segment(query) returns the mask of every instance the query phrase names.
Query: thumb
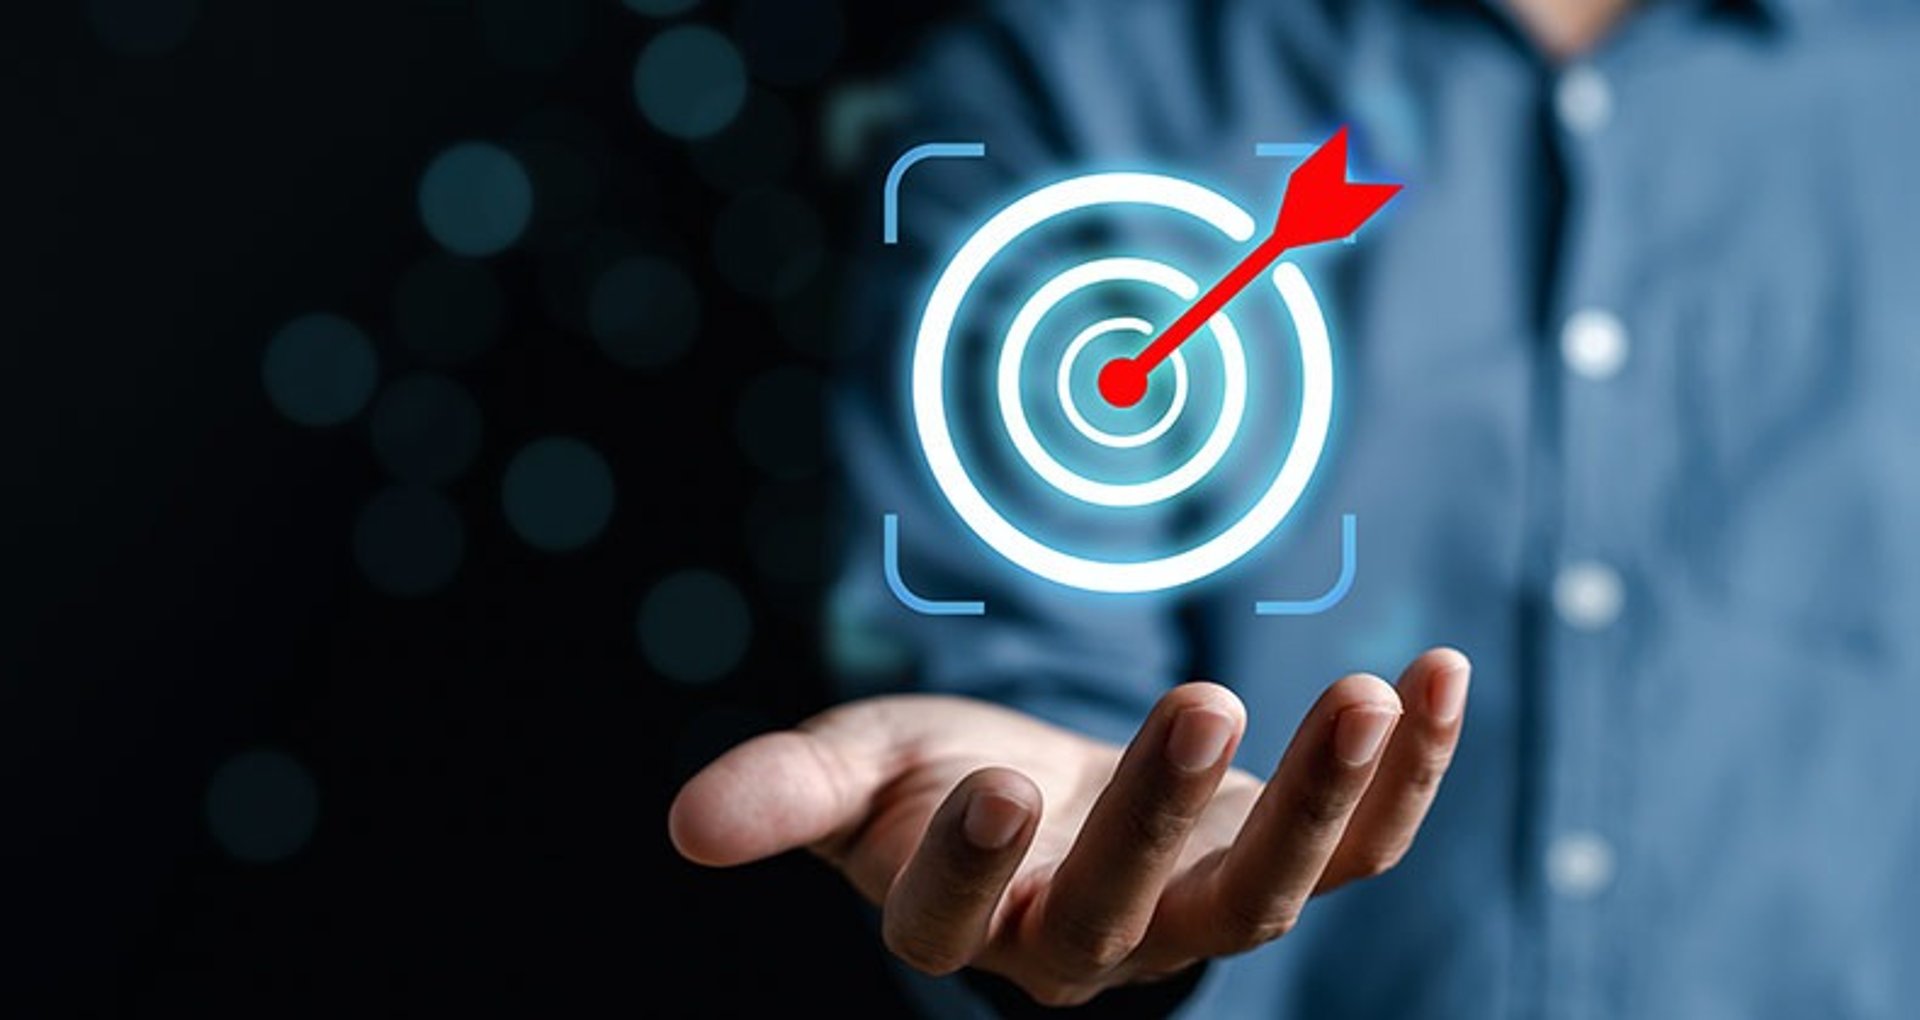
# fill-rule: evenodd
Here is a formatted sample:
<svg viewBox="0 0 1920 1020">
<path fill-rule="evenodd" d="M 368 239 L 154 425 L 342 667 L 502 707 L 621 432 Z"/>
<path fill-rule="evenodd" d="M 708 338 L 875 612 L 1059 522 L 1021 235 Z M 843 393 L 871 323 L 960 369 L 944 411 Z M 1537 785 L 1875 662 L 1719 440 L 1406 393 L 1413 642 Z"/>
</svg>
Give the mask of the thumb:
<svg viewBox="0 0 1920 1020">
<path fill-rule="evenodd" d="M 882 780 L 869 755 L 851 755 L 828 735 L 796 729 L 763 735 L 733 748 L 695 775 L 680 790 L 669 812 L 669 832 L 676 849 L 690 860 L 713 867 L 743 864 L 819 842 L 859 824 Z"/>
</svg>

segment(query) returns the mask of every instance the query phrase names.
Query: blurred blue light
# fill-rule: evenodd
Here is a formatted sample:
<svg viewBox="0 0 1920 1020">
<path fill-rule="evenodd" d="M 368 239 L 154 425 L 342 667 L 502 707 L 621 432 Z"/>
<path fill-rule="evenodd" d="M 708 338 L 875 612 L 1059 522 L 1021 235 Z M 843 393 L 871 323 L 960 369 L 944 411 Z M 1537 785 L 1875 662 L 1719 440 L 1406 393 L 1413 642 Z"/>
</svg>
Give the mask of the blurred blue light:
<svg viewBox="0 0 1920 1020">
<path fill-rule="evenodd" d="M 263 359 L 262 380 L 271 401 L 280 412 L 295 423 L 312 426 L 336 425 L 353 417 L 365 405 L 375 386 L 379 366 L 372 344 L 361 330 L 350 322 L 332 315 L 311 315 L 289 322 L 270 340 Z"/>
<path fill-rule="evenodd" d="M 186 40 L 198 13 L 199 3 L 195 0 L 89 0 L 87 7 L 90 21 L 104 44 L 119 52 L 138 55 L 156 54 L 175 49 Z"/>
<path fill-rule="evenodd" d="M 318 820 L 318 794 L 313 778 L 303 765 L 288 754 L 274 750 L 254 750 L 237 754 L 220 766 L 209 783 L 205 800 L 206 820 L 213 837 L 231 857 L 250 863 L 271 863 L 292 856 L 309 842 Z"/>
<path fill-rule="evenodd" d="M 912 664 L 912 651 L 897 627 L 885 626 L 883 612 L 895 610 L 895 605 L 889 596 L 873 594 L 876 586 L 841 583 L 832 589 L 826 609 L 824 650 L 829 670 L 852 688 L 877 692 L 886 678 L 896 677 Z M 877 608 L 872 598 L 888 599 L 884 610 Z"/>
<path fill-rule="evenodd" d="M 644 115 L 656 128 L 672 136 L 687 139 L 705 138 L 725 128 L 739 112 L 747 94 L 744 62 L 731 42 L 717 32 L 701 26 L 682 26 L 663 31 L 645 47 L 635 67 L 633 82 L 635 98 Z"/>
<path fill-rule="evenodd" d="M 823 154 L 828 168 L 840 175 L 851 174 L 866 161 L 880 157 L 875 151 L 876 143 L 911 112 L 911 104 L 901 85 L 843 82 L 832 87 L 825 96 L 820 117 Z M 897 156 L 898 152 L 888 152 L 887 157 Z"/>
<path fill-rule="evenodd" d="M 361 510 L 354 531 L 354 555 L 359 567 L 373 585 L 388 594 L 404 597 L 427 595 L 444 587 L 455 576 L 464 554 L 465 532 L 457 511 L 441 493 L 424 487 L 403 485 L 390 487 L 376 494 Z"/>
<path fill-rule="evenodd" d="M 622 261 L 644 255 L 650 249 L 619 229 L 603 225 L 595 228 L 576 243 L 541 259 L 539 289 L 546 316 L 570 331 L 591 334 L 590 312 L 593 287 L 603 274 Z"/>
<path fill-rule="evenodd" d="M 513 155 L 490 143 L 469 142 L 452 146 L 434 159 L 423 175 L 419 190 L 419 211 L 427 231 L 443 246 L 456 254 L 476 257 L 497 254 L 514 244 L 525 231 L 533 209 L 533 192 L 527 172 Z"/>
<path fill-rule="evenodd" d="M 423 483 L 443 483 L 455 478 L 470 465 L 481 445 L 482 417 L 479 406 L 463 385 L 437 373 L 415 373 L 388 384 L 375 403 L 369 419 L 373 450 L 383 466 L 399 480 Z"/>
<path fill-rule="evenodd" d="M 587 443 L 568 437 L 549 437 L 528 444 L 516 454 L 506 469 L 502 485 L 502 506 L 509 524 L 530 546 L 559 553 L 580 548 L 596 539 L 611 518 L 615 492 L 612 474 L 604 458 Z"/>
<path fill-rule="evenodd" d="M 614 361 L 627 367 L 648 368 L 660 366 L 679 356 L 693 339 L 700 322 L 699 294 L 687 276 L 671 263 L 654 257 L 634 257 L 616 263 L 597 278 L 589 302 L 589 328 L 598 346 Z"/>
<path fill-rule="evenodd" d="M 483 263 L 453 256 L 433 255 L 406 270 L 397 288 L 394 302 L 395 330 L 401 342 L 420 360 L 430 365 L 445 366 L 467 361 L 489 349 L 499 337 L 504 302 L 492 274 Z"/>
<path fill-rule="evenodd" d="M 644 599 L 638 615 L 637 630 L 642 651 L 651 666 L 665 677 L 684 683 L 704 683 L 718 679 L 734 669 L 746 653 L 751 631 L 751 616 L 745 599 L 729 579 L 705 570 L 689 570 L 669 576 L 657 584 Z"/>
</svg>

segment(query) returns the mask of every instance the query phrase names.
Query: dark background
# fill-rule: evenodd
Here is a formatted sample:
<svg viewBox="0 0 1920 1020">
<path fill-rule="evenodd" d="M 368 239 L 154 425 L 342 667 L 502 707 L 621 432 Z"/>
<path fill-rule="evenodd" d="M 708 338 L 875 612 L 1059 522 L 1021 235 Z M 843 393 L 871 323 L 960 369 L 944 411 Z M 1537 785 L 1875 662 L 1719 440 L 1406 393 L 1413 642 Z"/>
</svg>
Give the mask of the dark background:
<svg viewBox="0 0 1920 1020">
<path fill-rule="evenodd" d="M 6 259 L 0 311 L 6 612 L 0 620 L 0 813 L 5 818 L 0 1013 L 16 1014 L 601 1013 L 654 1015 L 895 1011 L 862 909 L 823 868 L 799 855 L 722 875 L 679 863 L 665 839 L 664 810 L 679 778 L 740 736 L 804 716 L 826 698 L 818 662 L 827 491 L 817 394 L 835 359 L 831 296 L 854 213 L 879 196 L 850 139 L 886 114 L 885 76 L 951 3 L 845 5 L 829 0 L 706 1 L 657 17 L 611 0 L 426 0 L 316 4 L 199 0 L 80 0 L 0 11 Z M 283 325 L 316 311 L 349 319 L 372 341 L 379 365 L 371 409 L 392 382 L 426 371 L 465 390 L 480 413 L 478 451 L 451 476 L 424 487 L 393 476 L 370 440 L 369 409 L 325 428 L 289 421 L 262 385 L 265 350 Z M 424 170 L 447 147 L 472 139 L 498 145 L 524 163 L 534 189 L 532 224 L 507 251 L 450 270 L 416 205 Z M 743 115 L 704 142 L 667 136 L 635 104 L 635 60 L 662 31 L 707 24 L 735 40 L 754 82 Z M 567 435 L 598 451 L 614 484 L 611 517 L 583 548 L 554 553 L 523 539 L 503 510 L 503 475 L 530 441 Z M 651 368 L 619 364 L 597 345 L 587 307 L 597 274 L 635 255 L 677 264 L 699 292 L 699 328 L 687 350 Z M 687 569 L 722 577 L 747 607 L 744 655 L 696 683 L 662 677 L 636 633 L 637 614 L 656 583 Z M 355 539 L 376 501 L 399 487 L 453 513 L 446 532 Z M 405 339 L 437 297 L 451 326 L 478 330 L 466 357 L 424 354 Z M 396 594 L 379 558 L 453 547 L 454 561 L 415 594 Z M 439 267 L 480 289 L 406 296 L 408 278 Z M 741 253 L 739 221 L 781 215 L 763 250 Z"/>
</svg>

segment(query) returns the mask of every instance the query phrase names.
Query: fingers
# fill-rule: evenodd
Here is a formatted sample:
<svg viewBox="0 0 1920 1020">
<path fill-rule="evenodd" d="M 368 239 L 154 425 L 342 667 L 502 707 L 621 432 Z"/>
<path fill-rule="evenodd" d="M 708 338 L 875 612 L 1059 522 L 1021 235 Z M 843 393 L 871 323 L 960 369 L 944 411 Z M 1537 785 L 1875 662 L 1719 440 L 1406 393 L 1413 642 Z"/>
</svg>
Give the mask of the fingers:
<svg viewBox="0 0 1920 1020">
<path fill-rule="evenodd" d="M 1452 649 L 1435 649 L 1420 656 L 1404 672 L 1397 688 L 1408 713 L 1399 724 L 1317 890 L 1325 891 L 1349 881 L 1377 875 L 1396 865 L 1407 850 L 1428 811 L 1452 757 L 1461 732 L 1471 668 L 1466 656 Z"/>
<path fill-rule="evenodd" d="M 1240 951 L 1276 938 L 1290 929 L 1317 884 L 1373 775 L 1401 711 L 1398 695 L 1383 680 L 1367 675 L 1354 675 L 1332 684 L 1309 712 L 1235 840 L 1210 877 L 1199 916 L 1206 930 L 1186 932 L 1188 938 L 1215 954 Z"/>
<path fill-rule="evenodd" d="M 1115 967 L 1138 945 L 1153 917 L 1162 890 L 1185 841 L 1225 773 L 1245 725 L 1244 709 L 1233 693 L 1213 684 L 1195 683 L 1178 687 L 1162 698 L 1127 749 L 1028 923 L 1044 967 L 1065 979 L 1077 979 Z"/>
<path fill-rule="evenodd" d="M 1024 856 L 1036 830 L 1041 808 L 1040 792 L 1028 778 L 1010 769 L 986 768 L 964 778 L 936 810 L 915 853 L 885 897 L 883 921 L 884 941 L 895 954 L 919 969 L 935 975 L 947 974 L 971 962 L 986 942 L 995 909 Z"/>
<path fill-rule="evenodd" d="M 805 731 L 785 731 L 759 736 L 727 752 L 688 781 L 676 797 L 669 814 L 669 833 L 680 854 L 699 863 L 721 867 L 741 864 L 819 842 L 859 821 L 878 778 L 823 736 Z"/>
<path fill-rule="evenodd" d="M 980 725 L 979 709 L 969 710 L 964 700 L 931 696 L 897 696 L 862 699 L 819 713 L 793 729 L 759 736 L 731 749 L 699 772 L 682 787 L 669 811 L 669 833 L 680 854 L 695 862 L 715 866 L 740 865 L 804 846 L 836 859 L 840 839 L 856 833 L 867 819 L 879 791 L 896 777 L 907 752 L 935 733 L 969 719 Z M 849 875 L 870 898 L 879 899 L 894 875 L 889 869 L 869 875 Z"/>
</svg>

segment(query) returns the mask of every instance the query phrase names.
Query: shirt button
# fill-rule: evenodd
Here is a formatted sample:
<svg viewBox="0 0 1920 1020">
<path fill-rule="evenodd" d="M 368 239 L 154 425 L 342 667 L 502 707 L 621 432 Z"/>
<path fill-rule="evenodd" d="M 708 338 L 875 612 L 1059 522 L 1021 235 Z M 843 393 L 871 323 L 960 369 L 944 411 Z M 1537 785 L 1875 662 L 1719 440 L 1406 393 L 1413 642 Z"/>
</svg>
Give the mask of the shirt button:
<svg viewBox="0 0 1920 1020">
<path fill-rule="evenodd" d="M 1578 375 L 1594 381 L 1609 379 L 1619 371 L 1628 354 L 1628 338 L 1622 322 L 1611 313 L 1597 309 L 1585 309 L 1572 314 L 1564 324 L 1560 339 L 1562 357 L 1569 368 Z"/>
<path fill-rule="evenodd" d="M 1556 613 L 1564 623 L 1579 630 L 1596 631 L 1606 628 L 1618 619 L 1624 604 L 1624 585 L 1619 574 L 1608 566 L 1595 562 L 1581 562 L 1569 565 L 1561 570 L 1554 581 L 1552 599 Z"/>
<path fill-rule="evenodd" d="M 1611 883 L 1615 868 L 1614 848 L 1602 837 L 1590 832 L 1572 832 L 1556 837 L 1548 848 L 1546 859 L 1546 874 L 1549 885 L 1556 894 L 1571 898 L 1585 899 L 1595 896 Z"/>
<path fill-rule="evenodd" d="M 1562 73 L 1555 87 L 1554 102 L 1556 113 L 1562 126 L 1571 133 L 1582 136 L 1594 134 L 1604 128 L 1611 118 L 1613 104 L 1610 86 L 1600 72 L 1589 65 L 1581 64 L 1569 68 Z"/>
</svg>

